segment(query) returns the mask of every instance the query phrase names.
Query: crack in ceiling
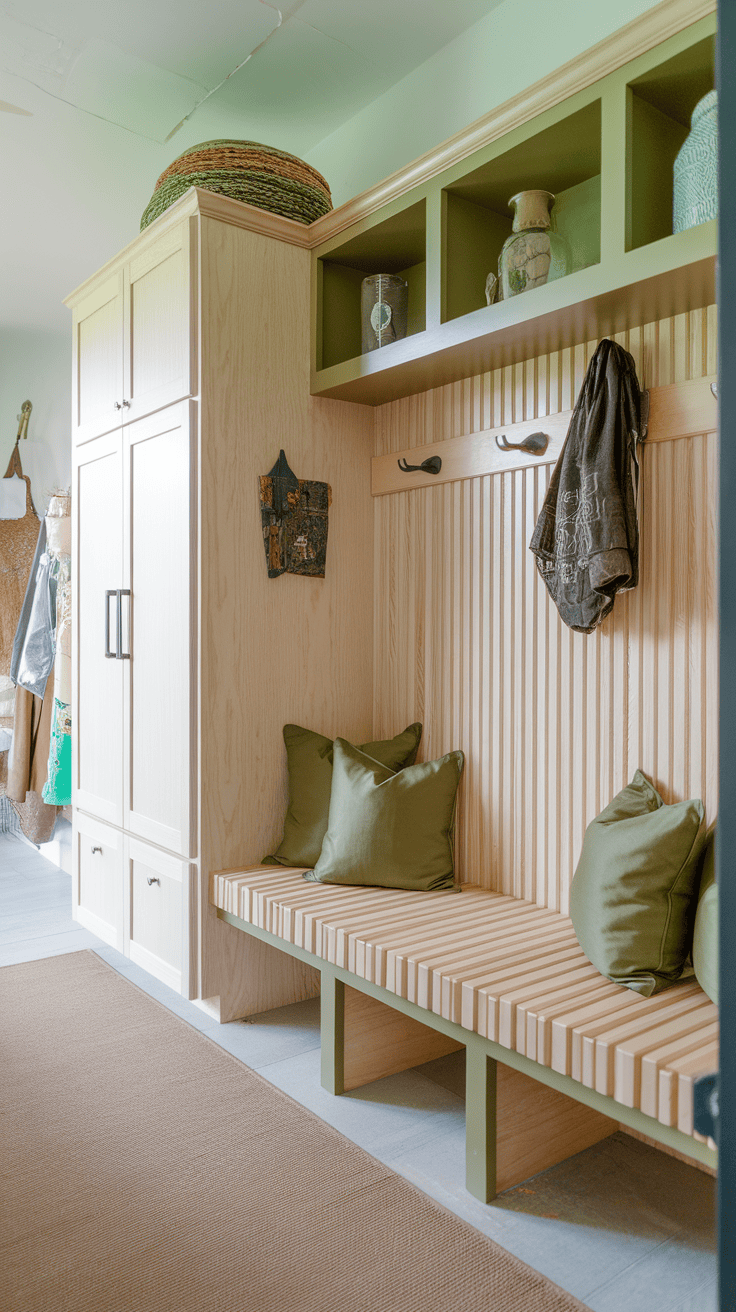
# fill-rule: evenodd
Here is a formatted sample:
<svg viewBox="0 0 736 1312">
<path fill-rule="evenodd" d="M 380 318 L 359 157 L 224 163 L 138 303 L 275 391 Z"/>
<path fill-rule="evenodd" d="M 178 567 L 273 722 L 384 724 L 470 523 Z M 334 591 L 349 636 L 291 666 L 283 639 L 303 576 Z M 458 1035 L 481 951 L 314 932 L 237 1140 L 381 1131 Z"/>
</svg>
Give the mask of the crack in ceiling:
<svg viewBox="0 0 736 1312">
<path fill-rule="evenodd" d="M 212 136 L 252 136 L 293 137 L 296 124 L 302 150 L 335 129 L 341 105 L 348 118 L 436 48 L 502 0 L 457 0 L 451 18 L 443 0 L 355 0 L 289 0 L 280 6 L 272 0 L 210 0 L 207 8 L 198 0 L 177 0 L 173 11 L 168 0 L 123 0 L 116 9 L 87 0 L 0 0 L 0 68 L 56 101 L 150 143 L 166 144 L 206 107 L 202 127 Z M 247 54 L 230 63 L 241 41 Z M 387 47 L 383 39 L 389 26 L 394 37 Z"/>
<path fill-rule="evenodd" d="M 179 78 L 180 82 L 189 82 L 194 93 L 193 101 L 171 130 L 160 136 L 125 121 L 125 113 L 105 113 L 84 102 L 84 94 L 66 85 L 74 80 L 74 69 L 85 63 L 85 54 L 95 54 L 104 67 L 103 46 L 108 47 L 111 57 L 115 48 L 112 43 L 92 39 L 78 43 L 70 43 L 62 35 L 18 16 L 17 7 L 11 2 L 0 16 L 0 35 L 3 39 L 0 67 L 55 100 L 69 105 L 98 120 L 132 133 L 145 141 L 168 143 L 182 127 L 270 42 L 278 31 L 292 20 L 309 0 L 299 0 L 283 10 L 268 0 L 256 0 L 276 15 L 276 25 L 236 64 L 210 88 L 200 87 L 193 80 Z M 350 51 L 364 62 L 369 63 L 350 43 L 322 30 L 318 25 L 299 18 L 298 22 L 323 38 Z M 157 73 L 167 79 L 180 76 L 161 69 L 158 65 L 148 64 L 153 82 Z M 122 59 L 134 57 L 117 47 Z"/>
<path fill-rule="evenodd" d="M 267 0 L 258 0 L 264 6 L 273 10 L 278 16 L 278 22 L 275 28 L 259 43 L 250 51 L 248 55 L 227 74 L 215 87 L 208 91 L 176 125 L 166 137 L 165 142 L 169 141 L 205 102 L 211 98 L 228 80 L 248 63 L 259 50 L 263 48 L 283 24 L 284 20 L 282 11 Z M 299 0 L 294 9 L 287 15 L 287 19 L 292 17 L 294 13 L 306 0 Z"/>
<path fill-rule="evenodd" d="M 66 104 L 98 120 L 132 133 L 142 139 L 157 143 L 168 142 L 204 103 L 210 100 L 221 87 L 262 49 L 279 29 L 307 0 L 299 0 L 285 13 L 269 0 L 256 1 L 274 13 L 277 20 L 270 32 L 250 50 L 247 55 L 210 89 L 135 57 L 112 43 L 93 38 L 78 44 L 69 43 L 62 35 L 17 16 L 14 5 L 4 6 L 0 18 L 0 68 L 58 102 Z M 106 113 L 83 100 L 90 98 L 91 66 L 96 58 L 101 97 L 103 95 L 104 73 L 123 80 L 125 73 L 138 73 L 139 90 L 149 89 L 160 97 L 168 91 L 170 100 L 181 99 L 187 84 L 191 87 L 191 99 L 186 111 L 168 133 L 155 134 L 127 121 L 124 106 L 119 113 Z M 74 73 L 81 70 L 87 62 L 90 66 L 82 71 L 80 87 L 74 88 Z M 141 87 L 141 74 L 149 74 L 150 88 Z"/>
</svg>

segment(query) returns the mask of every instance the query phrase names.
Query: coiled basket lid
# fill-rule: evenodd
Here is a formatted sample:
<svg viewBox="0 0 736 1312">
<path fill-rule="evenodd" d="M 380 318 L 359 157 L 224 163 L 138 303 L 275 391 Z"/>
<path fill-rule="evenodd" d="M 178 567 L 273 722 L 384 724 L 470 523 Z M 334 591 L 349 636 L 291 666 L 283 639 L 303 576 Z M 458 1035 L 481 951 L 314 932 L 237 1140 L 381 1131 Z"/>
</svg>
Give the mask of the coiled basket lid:
<svg viewBox="0 0 736 1312">
<path fill-rule="evenodd" d="M 238 200 L 308 225 L 332 209 L 331 194 L 325 179 L 313 168 L 293 155 L 258 143 L 246 141 L 216 140 L 192 146 L 168 166 L 158 179 L 153 195 L 141 218 L 141 230 L 148 226 L 190 187 L 195 186 Z"/>
</svg>

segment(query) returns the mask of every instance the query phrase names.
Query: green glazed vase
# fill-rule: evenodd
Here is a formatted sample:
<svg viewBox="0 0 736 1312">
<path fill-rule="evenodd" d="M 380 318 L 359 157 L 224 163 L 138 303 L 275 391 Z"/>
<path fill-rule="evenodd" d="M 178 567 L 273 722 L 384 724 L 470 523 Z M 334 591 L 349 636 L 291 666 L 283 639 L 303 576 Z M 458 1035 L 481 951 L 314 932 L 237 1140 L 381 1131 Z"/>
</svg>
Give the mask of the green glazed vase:
<svg viewBox="0 0 736 1312">
<path fill-rule="evenodd" d="M 500 289 L 504 300 L 566 275 L 569 268 L 569 252 L 566 241 L 551 228 L 551 211 L 556 197 L 544 190 L 529 190 L 516 194 L 508 203 L 514 214 L 511 236 L 505 241 L 499 259 L 499 275 Z"/>
</svg>

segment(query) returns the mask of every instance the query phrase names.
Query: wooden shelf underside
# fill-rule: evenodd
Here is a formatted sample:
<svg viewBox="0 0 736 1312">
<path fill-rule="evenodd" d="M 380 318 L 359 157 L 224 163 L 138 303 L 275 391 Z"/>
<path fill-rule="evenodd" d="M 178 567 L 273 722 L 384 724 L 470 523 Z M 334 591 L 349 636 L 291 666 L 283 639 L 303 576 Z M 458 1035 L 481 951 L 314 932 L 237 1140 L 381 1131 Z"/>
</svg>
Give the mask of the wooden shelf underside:
<svg viewBox="0 0 736 1312">
<path fill-rule="evenodd" d="M 600 264 L 501 304 L 482 308 L 381 349 L 312 374 L 311 394 L 375 405 L 583 342 L 600 339 L 652 321 L 702 307 L 715 302 L 715 261 L 716 221 L 627 254 L 617 263 L 616 278 Z"/>
</svg>

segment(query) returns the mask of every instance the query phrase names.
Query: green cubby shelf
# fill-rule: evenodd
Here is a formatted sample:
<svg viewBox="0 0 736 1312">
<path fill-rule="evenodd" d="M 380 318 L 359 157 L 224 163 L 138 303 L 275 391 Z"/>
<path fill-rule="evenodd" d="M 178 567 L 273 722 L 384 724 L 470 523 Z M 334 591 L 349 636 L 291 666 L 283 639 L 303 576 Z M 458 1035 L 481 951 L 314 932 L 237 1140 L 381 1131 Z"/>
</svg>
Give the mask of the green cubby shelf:
<svg viewBox="0 0 736 1312">
<path fill-rule="evenodd" d="M 706 17 L 593 84 L 449 166 L 313 250 L 315 293 L 311 393 L 373 405 L 709 304 L 715 300 L 716 220 L 672 234 L 672 169 L 697 101 L 714 86 L 715 15 Z M 555 194 L 554 225 L 567 240 L 572 259 L 568 275 L 491 306 L 485 304 L 485 282 L 511 229 L 510 197 L 533 187 Z M 362 356 L 360 352 L 360 284 L 366 273 L 401 273 L 409 283 L 409 328 L 406 338 Z"/>
<path fill-rule="evenodd" d="M 626 198 L 626 251 L 636 249 L 673 234 L 673 171 L 675 159 L 689 132 L 692 112 L 699 100 L 715 87 L 715 35 L 711 34 L 656 65 L 627 84 L 626 156 L 627 160 Z"/>
<path fill-rule="evenodd" d="M 442 198 L 443 283 L 441 321 L 446 322 L 485 306 L 485 285 L 488 272 L 497 272 L 500 250 L 512 230 L 513 216 L 508 204 L 511 197 L 528 188 L 547 190 L 555 196 L 551 226 L 566 239 L 571 255 L 570 274 L 600 261 L 601 195 L 601 105 L 598 99 L 522 141 L 513 148 L 485 162 L 443 189 Z"/>
<path fill-rule="evenodd" d="M 378 273 L 399 274 L 408 284 L 408 337 L 425 330 L 426 234 L 425 201 L 422 199 L 342 243 L 319 257 L 318 272 L 320 333 L 319 350 L 322 367 L 327 368 L 361 355 L 361 283 L 367 275 Z"/>
</svg>

